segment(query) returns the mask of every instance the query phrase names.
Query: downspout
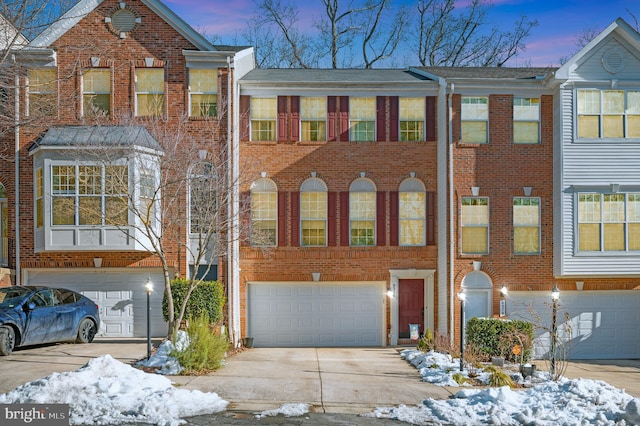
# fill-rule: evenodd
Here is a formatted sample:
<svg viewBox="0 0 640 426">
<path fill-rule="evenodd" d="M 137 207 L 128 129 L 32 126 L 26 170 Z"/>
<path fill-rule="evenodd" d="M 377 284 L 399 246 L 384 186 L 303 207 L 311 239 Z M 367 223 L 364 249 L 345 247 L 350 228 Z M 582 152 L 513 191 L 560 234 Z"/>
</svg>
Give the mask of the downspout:
<svg viewBox="0 0 640 426">
<path fill-rule="evenodd" d="M 15 210 L 15 285 L 21 285 L 21 270 L 20 247 L 20 166 L 20 127 L 19 122 L 20 118 L 19 87 L 20 80 L 17 68 L 15 54 L 12 54 L 12 61 L 16 67 L 15 82 L 14 123 L 14 141 L 15 145 L 14 152 L 15 171 L 14 186 Z"/>
<path fill-rule="evenodd" d="M 454 237 L 455 226 L 454 225 L 454 192 L 453 149 L 453 137 L 452 133 L 453 129 L 452 117 L 453 109 L 452 101 L 454 90 L 454 84 L 451 83 L 448 101 L 448 110 L 449 142 L 448 146 L 449 154 L 449 231 L 450 235 L 449 242 L 449 257 L 450 255 L 449 270 L 450 283 L 449 300 L 450 332 L 449 335 L 451 345 L 454 345 L 454 296 L 455 286 L 454 263 L 455 250 Z"/>
</svg>

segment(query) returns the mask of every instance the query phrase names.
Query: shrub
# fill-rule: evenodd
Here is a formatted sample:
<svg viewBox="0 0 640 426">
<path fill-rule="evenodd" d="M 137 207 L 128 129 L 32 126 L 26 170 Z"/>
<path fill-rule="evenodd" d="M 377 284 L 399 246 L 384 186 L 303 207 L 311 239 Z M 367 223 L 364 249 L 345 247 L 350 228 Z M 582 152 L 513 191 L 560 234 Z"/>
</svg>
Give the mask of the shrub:
<svg viewBox="0 0 640 426">
<path fill-rule="evenodd" d="M 222 366 L 229 346 L 227 336 L 214 333 L 211 327 L 209 318 L 205 315 L 194 318 L 190 318 L 186 331 L 189 337 L 189 345 L 182 351 L 174 350 L 171 354 L 180 364 L 184 369 L 182 374 L 189 375 L 205 374 Z"/>
<path fill-rule="evenodd" d="M 422 338 L 418 342 L 417 349 L 425 353 L 435 349 L 435 343 L 434 336 L 431 330 L 427 328 Z"/>
<path fill-rule="evenodd" d="M 452 379 L 459 385 L 461 385 L 465 383 L 468 379 L 461 373 L 459 372 L 452 374 Z"/>
<path fill-rule="evenodd" d="M 514 387 L 515 385 L 509 374 L 503 370 L 494 366 L 490 366 L 484 370 L 490 373 L 489 380 L 489 386 L 496 387 L 500 387 L 505 386 Z"/>
<path fill-rule="evenodd" d="M 189 298 L 185 311 L 184 318 L 196 318 L 204 316 L 208 317 L 212 323 L 218 323 L 223 317 L 223 308 L 226 301 L 222 284 L 218 281 L 204 281 L 196 286 Z M 171 288 L 174 304 L 174 310 L 175 318 L 178 317 L 180 307 L 183 301 L 191 281 L 183 278 L 179 278 L 171 281 Z M 168 308 L 166 292 L 165 292 L 162 303 L 163 317 L 168 322 Z"/>
<path fill-rule="evenodd" d="M 493 318 L 473 318 L 468 321 L 466 328 L 466 336 L 468 344 L 472 344 L 490 356 L 501 356 L 512 362 L 526 363 L 531 358 L 533 335 L 533 323 L 521 320 L 508 320 Z M 521 353 L 516 357 L 512 350 L 515 345 L 521 346 Z"/>
</svg>

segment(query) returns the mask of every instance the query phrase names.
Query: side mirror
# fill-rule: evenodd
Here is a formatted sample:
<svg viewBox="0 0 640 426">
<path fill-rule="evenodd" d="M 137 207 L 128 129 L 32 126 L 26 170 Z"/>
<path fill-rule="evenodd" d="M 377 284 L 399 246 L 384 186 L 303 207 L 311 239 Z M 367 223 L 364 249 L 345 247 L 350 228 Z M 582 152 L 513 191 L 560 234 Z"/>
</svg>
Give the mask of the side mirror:
<svg viewBox="0 0 640 426">
<path fill-rule="evenodd" d="M 36 307 L 36 305 L 34 302 L 30 302 L 27 304 L 25 304 L 23 308 L 25 312 L 33 311 Z"/>
</svg>

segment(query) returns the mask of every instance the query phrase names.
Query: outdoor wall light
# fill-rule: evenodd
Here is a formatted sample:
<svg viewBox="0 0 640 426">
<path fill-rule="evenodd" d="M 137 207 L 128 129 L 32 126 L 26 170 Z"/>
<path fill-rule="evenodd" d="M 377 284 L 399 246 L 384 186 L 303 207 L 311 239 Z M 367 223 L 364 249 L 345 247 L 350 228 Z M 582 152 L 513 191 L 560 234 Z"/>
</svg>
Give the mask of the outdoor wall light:
<svg viewBox="0 0 640 426">
<path fill-rule="evenodd" d="M 502 297 L 506 297 L 508 293 L 508 289 L 507 286 L 502 286 L 501 290 L 500 290 Z"/>
<path fill-rule="evenodd" d="M 499 304 L 500 313 L 500 317 L 505 317 L 506 315 L 506 297 L 508 293 L 508 289 L 507 286 L 503 286 L 500 290 L 501 296 Z"/>
<path fill-rule="evenodd" d="M 392 289 L 393 288 L 388 288 L 386 293 L 388 298 L 392 298 L 394 297 L 394 293 Z"/>
</svg>

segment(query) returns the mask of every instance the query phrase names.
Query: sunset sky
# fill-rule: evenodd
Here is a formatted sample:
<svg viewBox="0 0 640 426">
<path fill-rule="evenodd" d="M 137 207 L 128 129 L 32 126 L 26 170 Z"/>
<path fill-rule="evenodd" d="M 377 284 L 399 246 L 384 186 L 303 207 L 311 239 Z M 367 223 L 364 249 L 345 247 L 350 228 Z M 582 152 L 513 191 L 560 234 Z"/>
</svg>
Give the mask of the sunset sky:
<svg viewBox="0 0 640 426">
<path fill-rule="evenodd" d="M 533 29 L 530 37 L 526 40 L 527 50 L 506 65 L 510 66 L 541 66 L 558 65 L 560 58 L 575 52 L 577 36 L 585 29 L 603 29 L 620 16 L 635 27 L 635 20 L 628 10 L 640 20 L 640 0 L 493 0 L 494 6 L 489 15 L 490 22 L 504 25 L 505 30 L 510 30 L 521 15 L 525 15 L 530 19 L 536 19 L 539 25 Z M 248 20 L 253 14 L 255 4 L 254 0 L 163 0 L 165 4 L 198 31 L 218 37 L 217 44 L 238 44 L 237 34 L 246 29 Z M 294 1 L 300 9 L 299 16 L 311 25 L 313 18 L 323 12 L 320 0 Z M 407 4 L 416 4 L 415 0 L 400 0 Z M 414 62 L 406 65 L 419 65 L 416 56 Z"/>
</svg>

